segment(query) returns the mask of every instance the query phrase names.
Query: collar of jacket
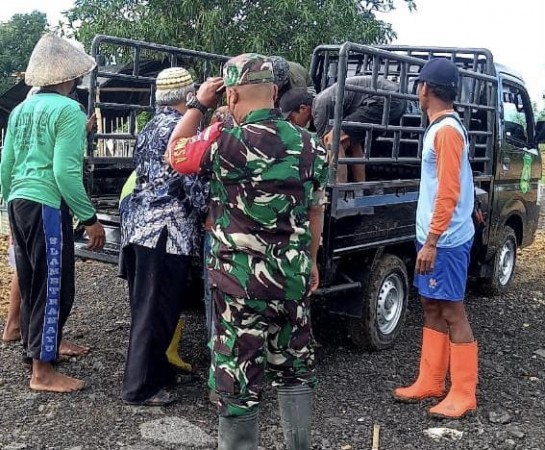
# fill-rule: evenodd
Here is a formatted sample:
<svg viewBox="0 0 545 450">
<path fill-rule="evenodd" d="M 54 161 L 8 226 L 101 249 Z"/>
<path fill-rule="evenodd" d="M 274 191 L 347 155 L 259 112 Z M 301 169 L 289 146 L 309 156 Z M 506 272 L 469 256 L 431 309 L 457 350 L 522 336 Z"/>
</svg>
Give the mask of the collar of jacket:
<svg viewBox="0 0 545 450">
<path fill-rule="evenodd" d="M 182 117 L 182 113 L 181 113 L 176 109 L 174 107 L 161 105 L 156 107 L 156 114 L 166 114 L 170 115 L 171 114 Z"/>
<path fill-rule="evenodd" d="M 282 115 L 278 109 L 260 109 L 251 112 L 247 115 L 241 124 L 242 125 L 250 124 L 268 120 L 284 120 Z"/>
</svg>

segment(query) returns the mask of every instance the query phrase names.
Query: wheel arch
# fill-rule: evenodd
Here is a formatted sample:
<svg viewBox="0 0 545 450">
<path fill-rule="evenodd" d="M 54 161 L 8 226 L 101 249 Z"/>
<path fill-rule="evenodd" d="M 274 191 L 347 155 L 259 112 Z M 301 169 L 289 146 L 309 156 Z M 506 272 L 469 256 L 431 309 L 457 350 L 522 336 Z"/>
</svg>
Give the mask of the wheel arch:
<svg viewBox="0 0 545 450">
<path fill-rule="evenodd" d="M 522 246 L 524 235 L 524 226 L 522 218 L 520 214 L 513 212 L 508 218 L 505 222 L 505 226 L 511 227 L 514 231 L 517 238 L 517 244 L 519 247 Z"/>
<path fill-rule="evenodd" d="M 480 278 L 476 286 L 478 291 L 487 295 L 499 295 L 506 291 L 510 286 L 515 276 L 517 256 L 517 250 L 519 237 L 516 230 L 511 224 L 517 225 L 517 216 L 509 222 L 506 222 L 498 234 L 498 245 L 493 258 L 487 266 L 487 270 L 486 275 Z M 505 267 L 503 249 L 507 239 L 511 239 L 514 247 L 512 252 L 508 253 L 512 256 L 512 266 L 510 270 L 509 278 L 505 281 L 500 280 L 501 272 Z"/>
<path fill-rule="evenodd" d="M 517 237 L 517 245 L 522 246 L 524 239 L 525 232 L 524 225 L 524 220 L 527 216 L 527 210 L 522 200 L 518 198 L 515 198 L 504 205 L 498 218 L 497 226 L 495 230 L 495 246 L 500 245 L 497 241 L 501 235 L 505 226 L 509 226 L 514 230 Z"/>
</svg>

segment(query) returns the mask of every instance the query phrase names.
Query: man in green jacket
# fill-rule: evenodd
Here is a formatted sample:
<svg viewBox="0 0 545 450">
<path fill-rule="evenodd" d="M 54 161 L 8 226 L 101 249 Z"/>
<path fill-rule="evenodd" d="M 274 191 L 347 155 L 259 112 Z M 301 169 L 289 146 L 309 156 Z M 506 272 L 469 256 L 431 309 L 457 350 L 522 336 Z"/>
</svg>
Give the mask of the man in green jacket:
<svg viewBox="0 0 545 450">
<path fill-rule="evenodd" d="M 31 389 L 40 391 L 69 392 L 83 389 L 84 382 L 57 372 L 52 364 L 57 358 L 63 327 L 70 313 L 74 298 L 74 248 L 71 211 L 86 228 L 91 249 L 101 248 L 105 241 L 104 229 L 97 219 L 95 210 L 86 194 L 82 178 L 84 149 L 86 134 L 86 118 L 78 103 L 69 98 L 82 76 L 91 71 L 95 66 L 94 60 L 66 40 L 52 35 L 45 35 L 37 44 L 31 56 L 24 80 L 28 85 L 42 89 L 15 108 L 10 117 L 0 167 L 0 181 L 3 197 L 7 201 L 15 249 L 15 257 L 22 299 L 21 310 L 21 329 L 23 344 L 27 357 L 32 359 Z"/>
</svg>

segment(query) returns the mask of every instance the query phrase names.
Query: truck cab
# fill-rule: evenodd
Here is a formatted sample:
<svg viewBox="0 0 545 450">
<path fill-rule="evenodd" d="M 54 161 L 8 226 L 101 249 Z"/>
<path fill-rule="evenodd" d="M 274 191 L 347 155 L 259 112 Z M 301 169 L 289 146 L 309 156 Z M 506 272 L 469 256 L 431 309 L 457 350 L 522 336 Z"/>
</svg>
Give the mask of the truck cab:
<svg viewBox="0 0 545 450">
<path fill-rule="evenodd" d="M 482 274 L 494 292 L 500 292 L 510 284 L 516 261 L 516 248 L 529 246 L 534 239 L 539 217 L 540 205 L 538 200 L 541 175 L 541 154 L 539 150 L 532 105 L 522 77 L 500 64 L 495 64 L 498 81 L 498 157 L 496 163 L 493 211 L 491 223 L 491 234 L 493 238 L 488 245 L 488 256 L 497 255 L 496 267 L 492 263 L 485 267 L 488 271 Z M 517 240 L 513 242 L 505 237 L 512 230 Z"/>
</svg>

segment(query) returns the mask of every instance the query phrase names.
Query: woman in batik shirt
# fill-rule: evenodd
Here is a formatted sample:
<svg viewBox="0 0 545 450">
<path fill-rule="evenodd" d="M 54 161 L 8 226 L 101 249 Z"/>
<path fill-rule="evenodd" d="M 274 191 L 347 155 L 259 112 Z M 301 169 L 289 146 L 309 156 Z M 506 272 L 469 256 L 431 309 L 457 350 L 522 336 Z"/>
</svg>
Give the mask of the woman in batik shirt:
<svg viewBox="0 0 545 450">
<path fill-rule="evenodd" d="M 195 92 L 193 80 L 188 71 L 182 68 L 171 68 L 163 71 L 157 77 L 156 103 L 158 107 L 155 115 L 138 136 L 134 156 L 136 183 L 123 214 L 121 229 L 121 273 L 128 280 L 131 311 L 131 327 L 128 353 L 122 389 L 122 399 L 129 404 L 160 405 L 169 403 L 173 400 L 164 388 L 173 381 L 175 367 L 169 363 L 166 353 L 176 328 L 187 290 L 187 283 L 193 257 L 199 253 L 203 216 L 207 197 L 206 186 L 195 176 L 182 176 L 173 171 L 163 158 L 170 135 L 187 108 L 185 103 Z"/>
</svg>

